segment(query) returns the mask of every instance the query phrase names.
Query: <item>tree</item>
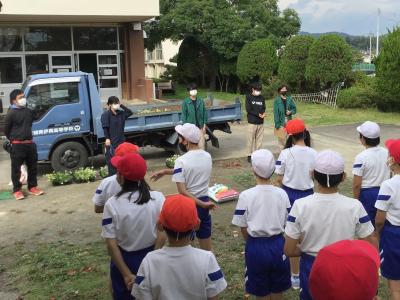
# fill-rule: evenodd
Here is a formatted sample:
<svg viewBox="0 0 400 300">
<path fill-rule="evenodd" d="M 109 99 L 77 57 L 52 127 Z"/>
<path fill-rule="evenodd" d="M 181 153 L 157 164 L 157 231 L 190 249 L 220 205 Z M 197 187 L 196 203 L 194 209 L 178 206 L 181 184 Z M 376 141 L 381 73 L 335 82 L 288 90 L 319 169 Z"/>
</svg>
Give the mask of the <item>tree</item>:
<svg viewBox="0 0 400 300">
<path fill-rule="evenodd" d="M 327 35 L 323 35 L 319 38 L 311 45 L 307 61 L 305 77 L 318 88 L 329 88 L 346 79 L 351 75 L 352 61 L 352 54 L 351 47 L 346 43 L 342 37 L 332 34 Z"/>
<path fill-rule="evenodd" d="M 295 36 L 289 40 L 284 49 L 279 65 L 279 69 L 278 73 L 280 79 L 288 84 L 293 90 L 301 92 L 305 89 L 306 85 L 305 70 L 306 72 L 306 64 L 308 57 L 310 48 L 315 39 L 310 36 Z"/>
<path fill-rule="evenodd" d="M 261 39 L 247 43 L 244 47 L 243 47 L 239 54 L 237 62 L 237 75 L 242 82 L 248 83 L 254 80 L 260 80 L 264 83 L 267 83 L 271 78 L 278 65 L 278 60 L 275 48 L 271 39 Z"/>
<path fill-rule="evenodd" d="M 393 111 L 400 112 L 400 80 L 399 82 L 400 74 L 400 27 L 398 27 L 388 34 L 383 42 L 381 51 L 376 61 L 376 70 L 377 86 L 380 96 L 377 105 L 380 110 L 385 111 Z"/>
</svg>

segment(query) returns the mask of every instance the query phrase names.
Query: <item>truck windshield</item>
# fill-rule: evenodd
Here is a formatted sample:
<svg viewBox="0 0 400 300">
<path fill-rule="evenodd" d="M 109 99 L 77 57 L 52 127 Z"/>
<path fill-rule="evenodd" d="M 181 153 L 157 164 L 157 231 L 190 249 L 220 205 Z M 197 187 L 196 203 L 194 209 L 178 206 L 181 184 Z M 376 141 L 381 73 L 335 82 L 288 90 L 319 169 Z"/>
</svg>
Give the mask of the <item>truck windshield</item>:
<svg viewBox="0 0 400 300">
<path fill-rule="evenodd" d="M 24 82 L 22 86 L 22 91 L 23 89 L 24 93 L 28 85 L 31 80 L 31 76 L 28 76 Z"/>
</svg>

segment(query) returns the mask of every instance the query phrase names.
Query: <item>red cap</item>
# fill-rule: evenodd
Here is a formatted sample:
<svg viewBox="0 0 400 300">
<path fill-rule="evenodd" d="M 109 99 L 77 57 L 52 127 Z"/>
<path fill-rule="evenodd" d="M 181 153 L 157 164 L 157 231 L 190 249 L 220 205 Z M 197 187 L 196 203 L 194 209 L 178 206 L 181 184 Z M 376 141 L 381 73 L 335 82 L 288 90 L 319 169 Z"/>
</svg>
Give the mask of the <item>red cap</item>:
<svg viewBox="0 0 400 300">
<path fill-rule="evenodd" d="M 303 120 L 299 119 L 296 119 L 288 121 L 285 127 L 286 130 L 288 134 L 292 135 L 300 133 L 305 131 L 306 128 Z"/>
<path fill-rule="evenodd" d="M 145 160 L 139 154 L 135 153 L 128 153 L 123 156 L 115 156 L 111 158 L 111 163 L 123 177 L 131 181 L 136 181 L 143 180 L 145 176 L 147 170 L 147 166 Z"/>
<path fill-rule="evenodd" d="M 360 240 L 343 240 L 325 247 L 319 251 L 312 268 L 309 280 L 309 286 L 313 299 L 318 300 L 341 300 L 345 299 L 358 300 L 371 300 L 375 297 L 378 287 L 378 272 L 380 261 L 378 251 L 370 243 Z"/>
<path fill-rule="evenodd" d="M 139 147 L 136 145 L 131 143 L 125 142 L 121 144 L 115 149 L 115 156 L 123 156 L 128 153 L 136 153 L 139 151 Z"/>
<path fill-rule="evenodd" d="M 173 231 L 182 233 L 187 232 L 194 229 L 198 226 L 199 222 L 196 206 L 194 200 L 188 197 L 184 196 L 180 194 L 173 195 L 167 196 L 162 208 L 159 219 L 159 221 L 164 227 Z"/>
<path fill-rule="evenodd" d="M 387 140 L 385 144 L 388 149 L 389 153 L 390 156 L 394 158 L 395 162 L 400 164 L 400 139 L 395 140 L 391 139 L 392 140 Z"/>
</svg>

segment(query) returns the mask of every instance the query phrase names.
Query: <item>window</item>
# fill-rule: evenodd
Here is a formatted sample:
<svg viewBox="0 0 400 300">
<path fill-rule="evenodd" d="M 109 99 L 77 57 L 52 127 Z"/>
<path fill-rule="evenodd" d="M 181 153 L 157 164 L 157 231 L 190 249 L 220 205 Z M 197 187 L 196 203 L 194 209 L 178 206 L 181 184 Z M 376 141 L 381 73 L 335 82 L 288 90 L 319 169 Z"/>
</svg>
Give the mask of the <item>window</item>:
<svg viewBox="0 0 400 300">
<path fill-rule="evenodd" d="M 22 61 L 21 57 L 0 57 L 0 84 L 21 83 L 23 79 L 22 68 Z"/>
<path fill-rule="evenodd" d="M 37 54 L 33 55 L 26 55 L 25 60 L 26 58 L 26 69 L 27 75 L 37 74 L 48 73 L 49 71 L 49 64 L 48 55 L 46 54 Z"/>
<path fill-rule="evenodd" d="M 125 50 L 125 29 L 124 27 L 120 27 L 118 28 L 119 38 L 119 50 Z"/>
<path fill-rule="evenodd" d="M 39 119 L 49 111 L 49 109 L 57 105 L 75 103 L 79 103 L 79 99 L 78 82 L 68 82 L 64 83 L 54 83 L 44 84 L 32 86 L 27 97 L 27 106 L 33 111 L 35 120 Z"/>
<path fill-rule="evenodd" d="M 22 40 L 21 33 L 20 29 L 16 28 L 14 28 L 0 27 L 0 52 L 21 51 L 22 51 Z"/>
<path fill-rule="evenodd" d="M 74 42 L 74 46 L 75 50 L 118 50 L 117 39 L 117 27 L 74 27 L 73 30 Z"/>
<path fill-rule="evenodd" d="M 27 51 L 72 51 L 71 33 L 70 28 L 66 27 L 28 27 L 24 35 L 25 49 Z"/>
<path fill-rule="evenodd" d="M 146 61 L 151 62 L 153 59 L 153 51 L 146 50 L 147 52 L 147 56 L 146 59 L 147 57 Z"/>
<path fill-rule="evenodd" d="M 155 48 L 156 56 L 156 60 L 163 60 L 163 54 L 162 47 L 160 43 L 158 43 Z"/>
</svg>

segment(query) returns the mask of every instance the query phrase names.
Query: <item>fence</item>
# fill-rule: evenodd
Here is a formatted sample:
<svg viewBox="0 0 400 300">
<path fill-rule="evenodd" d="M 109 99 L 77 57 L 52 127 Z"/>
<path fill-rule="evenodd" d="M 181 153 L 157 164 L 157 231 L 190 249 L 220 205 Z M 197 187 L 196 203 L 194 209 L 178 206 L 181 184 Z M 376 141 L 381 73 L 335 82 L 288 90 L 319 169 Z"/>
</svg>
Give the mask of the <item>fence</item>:
<svg viewBox="0 0 400 300">
<path fill-rule="evenodd" d="M 343 82 L 332 88 L 316 93 L 299 94 L 295 94 L 291 95 L 292 99 L 295 101 L 309 103 L 317 103 L 327 105 L 336 108 L 336 104 L 338 92 L 340 88 L 344 86 Z"/>
</svg>

